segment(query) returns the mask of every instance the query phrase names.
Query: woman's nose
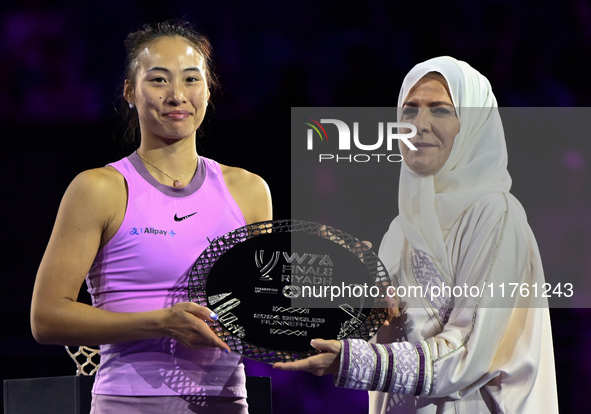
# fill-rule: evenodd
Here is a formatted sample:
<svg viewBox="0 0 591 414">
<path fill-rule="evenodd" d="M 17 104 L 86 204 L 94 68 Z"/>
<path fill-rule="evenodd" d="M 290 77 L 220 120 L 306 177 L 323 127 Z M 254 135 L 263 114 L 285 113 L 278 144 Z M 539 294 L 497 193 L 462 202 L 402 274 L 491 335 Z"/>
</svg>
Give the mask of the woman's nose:
<svg viewBox="0 0 591 414">
<path fill-rule="evenodd" d="M 185 89 L 183 84 L 176 83 L 171 83 L 165 102 L 171 105 L 175 106 L 183 104 L 187 102 Z"/>
<path fill-rule="evenodd" d="M 431 127 L 430 108 L 426 107 L 420 107 L 416 116 L 412 123 L 412 124 L 416 126 L 418 132 L 430 131 Z"/>
</svg>

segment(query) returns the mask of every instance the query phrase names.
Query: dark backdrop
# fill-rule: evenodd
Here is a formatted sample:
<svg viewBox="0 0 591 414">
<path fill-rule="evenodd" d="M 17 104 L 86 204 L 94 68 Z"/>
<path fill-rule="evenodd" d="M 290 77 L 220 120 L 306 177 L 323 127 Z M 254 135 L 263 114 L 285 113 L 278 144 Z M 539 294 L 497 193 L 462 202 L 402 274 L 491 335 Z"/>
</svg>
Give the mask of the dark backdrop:
<svg viewBox="0 0 591 414">
<path fill-rule="evenodd" d="M 501 106 L 588 106 L 591 101 L 591 80 L 582 59 L 591 53 L 591 6 L 587 0 L 547 1 L 519 1 L 391 2 L 384 0 L 357 2 L 322 0 L 287 3 L 258 0 L 243 2 L 212 2 L 204 1 L 152 3 L 136 0 L 109 0 L 85 4 L 31 0 L 23 2 L 5 1 L 0 8 L 0 119 L 4 132 L 0 141 L 2 152 L 2 216 L 5 235 L 2 248 L 0 375 L 2 379 L 74 374 L 74 366 L 61 347 L 38 345 L 32 338 L 29 325 L 30 298 L 36 270 L 44 250 L 62 194 L 73 177 L 82 170 L 101 166 L 130 152 L 118 144 L 122 129 L 116 114 L 124 55 L 122 42 L 126 34 L 146 22 L 184 16 L 210 37 L 223 90 L 215 99 L 216 110 L 208 114 L 199 153 L 223 163 L 243 167 L 264 177 L 272 190 L 276 218 L 290 217 L 290 166 L 289 161 L 290 115 L 291 106 L 393 106 L 403 77 L 413 64 L 434 56 L 449 55 L 465 60 L 490 79 Z M 514 194 L 523 202 L 539 242 L 547 272 L 577 273 L 581 280 L 591 275 L 591 208 L 588 177 L 591 148 L 586 130 L 578 134 L 557 137 L 553 140 L 540 140 L 535 136 L 507 137 Z M 591 359 L 587 356 L 591 338 L 588 309 L 552 310 L 561 412 L 582 413 L 585 395 L 591 387 Z M 304 373 L 275 372 L 259 363 L 248 363 L 249 373 L 272 375 L 276 413 L 309 413 L 329 410 L 344 413 L 365 413 L 366 393 L 334 389 L 331 378 L 317 378 Z M 370 237 L 377 238 L 385 229 L 372 230 Z"/>
</svg>

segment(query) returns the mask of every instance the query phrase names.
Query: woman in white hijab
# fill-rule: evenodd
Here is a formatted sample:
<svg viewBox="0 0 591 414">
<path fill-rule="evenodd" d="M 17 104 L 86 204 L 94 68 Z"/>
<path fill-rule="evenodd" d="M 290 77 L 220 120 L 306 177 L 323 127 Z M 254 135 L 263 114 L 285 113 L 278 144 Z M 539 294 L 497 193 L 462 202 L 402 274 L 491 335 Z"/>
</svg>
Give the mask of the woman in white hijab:
<svg viewBox="0 0 591 414">
<path fill-rule="evenodd" d="M 466 63 L 449 57 L 438 57 L 416 65 L 405 78 L 398 101 L 400 121 L 416 125 L 417 135 L 410 140 L 418 150 L 412 151 L 401 144 L 403 158 L 399 190 L 399 216 L 394 219 L 380 246 L 379 254 L 397 287 L 422 287 L 425 294 L 401 298 L 401 314 L 380 330 L 373 344 L 357 339 L 338 341 L 313 340 L 312 345 L 324 353 L 305 360 L 274 366 L 281 369 L 310 371 L 318 375 L 335 373 L 335 385 L 348 388 L 370 390 L 370 413 L 508 413 L 533 414 L 558 412 L 551 331 L 546 299 L 542 297 L 543 271 L 537 245 L 522 206 L 509 192 L 511 181 L 507 168 L 507 155 L 503 130 L 495 98 L 487 79 Z"/>
</svg>

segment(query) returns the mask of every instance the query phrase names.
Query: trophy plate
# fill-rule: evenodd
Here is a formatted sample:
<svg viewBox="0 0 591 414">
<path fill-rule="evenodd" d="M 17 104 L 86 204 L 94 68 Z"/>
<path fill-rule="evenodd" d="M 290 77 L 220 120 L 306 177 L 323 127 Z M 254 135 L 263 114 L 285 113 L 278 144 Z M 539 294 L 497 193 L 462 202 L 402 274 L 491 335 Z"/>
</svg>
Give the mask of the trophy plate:
<svg viewBox="0 0 591 414">
<path fill-rule="evenodd" d="M 305 358 L 318 353 L 310 344 L 312 338 L 334 339 L 357 338 L 369 340 L 385 321 L 384 299 L 391 282 L 386 269 L 375 253 L 359 240 L 339 230 L 323 224 L 296 220 L 276 220 L 256 223 L 239 228 L 212 241 L 195 263 L 189 277 L 189 299 L 214 311 L 220 318 L 212 324 L 212 329 L 234 351 L 248 358 L 268 363 L 292 361 Z"/>
</svg>

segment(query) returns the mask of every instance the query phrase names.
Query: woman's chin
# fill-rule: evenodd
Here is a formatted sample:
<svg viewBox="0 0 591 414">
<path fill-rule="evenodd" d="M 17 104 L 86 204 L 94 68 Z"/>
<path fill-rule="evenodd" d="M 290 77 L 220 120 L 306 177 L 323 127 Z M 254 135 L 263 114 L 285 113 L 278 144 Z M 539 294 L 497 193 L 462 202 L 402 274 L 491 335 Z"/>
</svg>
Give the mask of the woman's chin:
<svg viewBox="0 0 591 414">
<path fill-rule="evenodd" d="M 412 160 L 414 161 L 407 161 L 406 163 L 409 168 L 414 172 L 420 175 L 425 176 L 434 174 L 435 170 L 436 170 L 434 166 L 430 163 L 423 162 L 416 160 Z"/>
<path fill-rule="evenodd" d="M 186 139 L 190 139 L 195 137 L 195 131 L 191 130 L 192 131 L 166 131 L 163 135 L 162 133 L 162 138 L 168 141 L 180 141 Z"/>
</svg>

